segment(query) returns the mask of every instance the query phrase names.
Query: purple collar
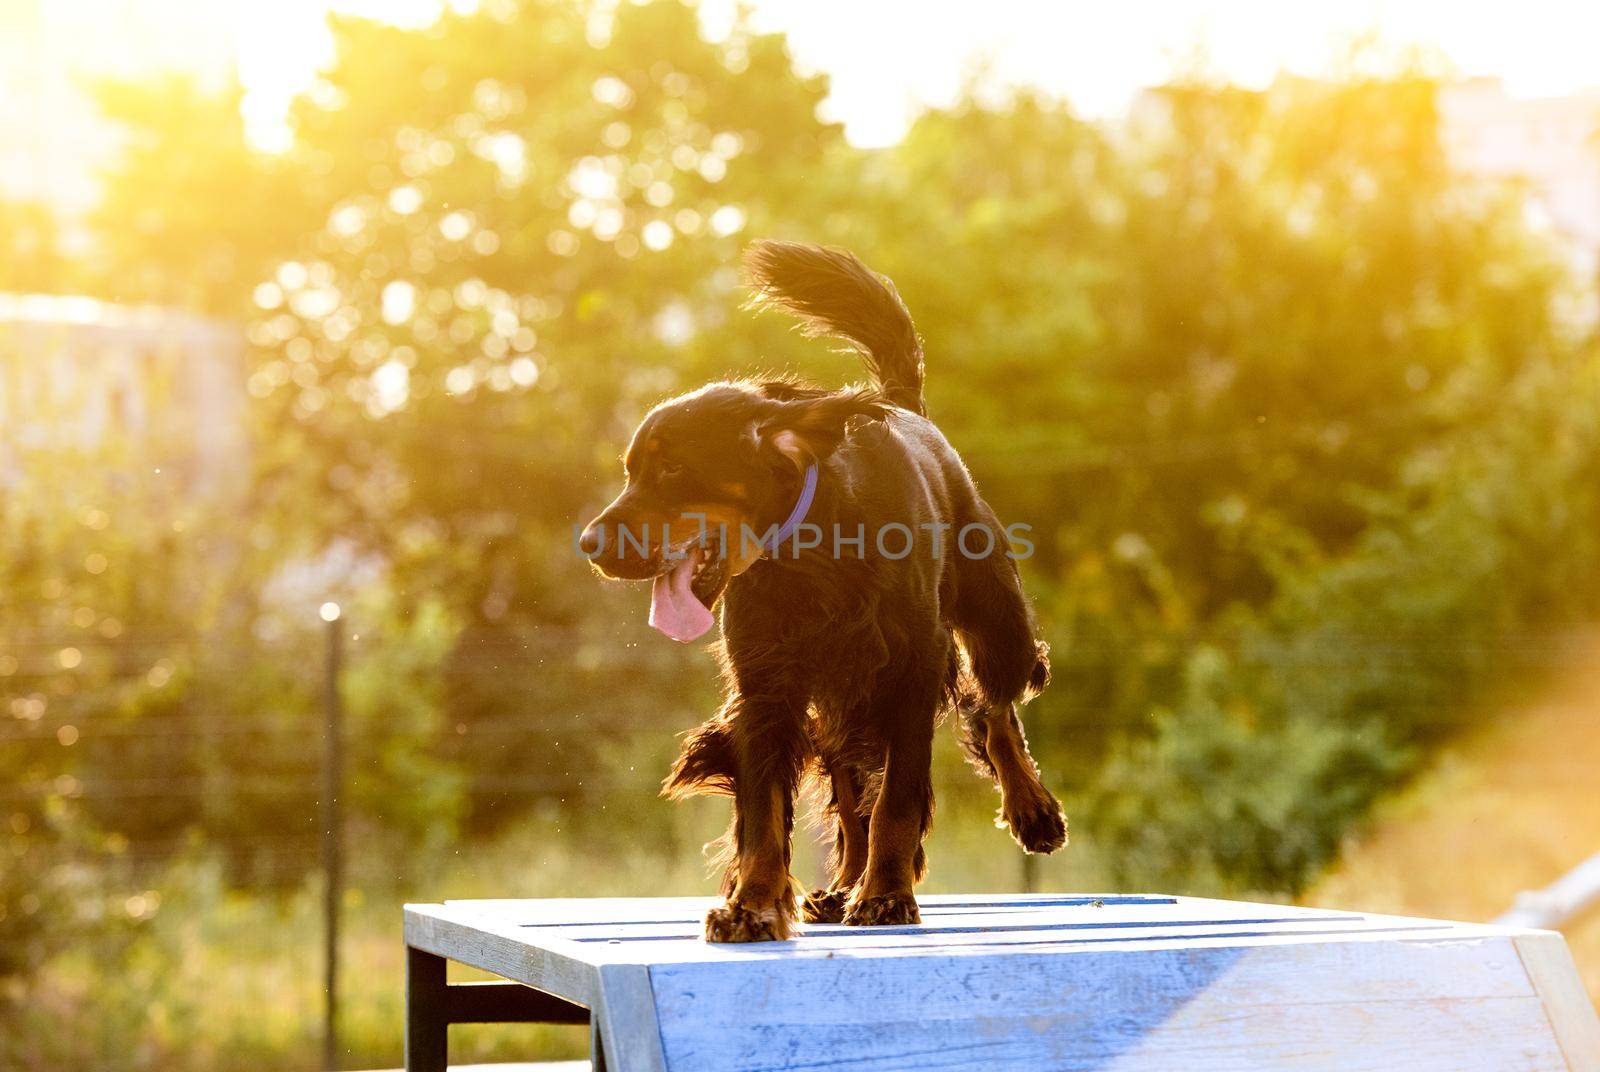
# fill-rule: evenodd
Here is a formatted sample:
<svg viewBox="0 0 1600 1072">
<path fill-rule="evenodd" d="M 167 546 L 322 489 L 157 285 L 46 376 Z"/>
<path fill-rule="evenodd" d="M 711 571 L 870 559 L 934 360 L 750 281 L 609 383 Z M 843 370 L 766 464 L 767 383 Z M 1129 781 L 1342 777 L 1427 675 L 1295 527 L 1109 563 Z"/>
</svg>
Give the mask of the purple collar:
<svg viewBox="0 0 1600 1072">
<path fill-rule="evenodd" d="M 803 485 L 800 495 L 788 517 L 768 541 L 763 541 L 763 547 L 769 553 L 775 553 L 783 542 L 792 536 L 803 522 L 813 502 L 818 482 L 818 468 L 816 464 L 810 464 L 805 471 Z"/>
</svg>

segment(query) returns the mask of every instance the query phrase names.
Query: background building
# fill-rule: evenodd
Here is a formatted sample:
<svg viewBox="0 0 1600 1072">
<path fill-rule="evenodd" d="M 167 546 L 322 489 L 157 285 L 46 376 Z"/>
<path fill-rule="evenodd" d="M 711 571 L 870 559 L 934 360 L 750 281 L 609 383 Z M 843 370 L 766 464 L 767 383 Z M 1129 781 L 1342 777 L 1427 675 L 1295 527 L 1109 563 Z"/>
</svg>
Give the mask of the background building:
<svg viewBox="0 0 1600 1072">
<path fill-rule="evenodd" d="M 1600 266 L 1600 88 L 1562 96 L 1520 99 L 1509 96 L 1498 78 L 1475 78 L 1447 87 L 1440 99 L 1443 138 L 1456 166 L 1479 175 L 1525 180 L 1545 223 L 1569 245 L 1581 268 L 1592 277 Z"/>
<path fill-rule="evenodd" d="M 243 481 L 246 451 L 243 338 L 237 328 L 224 322 L 169 310 L 113 305 L 81 297 L 0 295 L 0 480 L 8 482 L 20 476 L 24 456 L 35 451 L 92 454 L 113 446 L 125 448 L 130 464 L 147 464 L 175 475 L 189 491 L 206 494 Z"/>
</svg>

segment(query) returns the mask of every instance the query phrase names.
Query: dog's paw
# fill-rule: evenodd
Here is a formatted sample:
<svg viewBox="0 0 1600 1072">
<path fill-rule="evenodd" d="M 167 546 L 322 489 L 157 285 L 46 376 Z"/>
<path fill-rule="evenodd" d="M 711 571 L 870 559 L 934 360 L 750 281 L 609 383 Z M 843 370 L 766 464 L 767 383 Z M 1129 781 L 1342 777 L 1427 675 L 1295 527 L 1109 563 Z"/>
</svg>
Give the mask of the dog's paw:
<svg viewBox="0 0 1600 1072">
<path fill-rule="evenodd" d="M 1014 839 L 1027 853 L 1050 854 L 1064 847 L 1068 841 L 1068 822 L 1058 801 L 1046 792 L 1013 809 L 1003 805 L 995 825 L 1009 829 Z"/>
<path fill-rule="evenodd" d="M 906 925 L 920 923 L 920 914 L 914 896 L 908 891 L 855 899 L 846 907 L 843 920 L 846 925 L 859 926 Z"/>
<path fill-rule="evenodd" d="M 777 907 L 755 909 L 731 902 L 709 910 L 705 920 L 705 940 L 716 943 L 740 943 L 788 940 L 788 921 Z"/>
<path fill-rule="evenodd" d="M 850 890 L 827 890 L 817 889 L 806 895 L 802 908 L 802 917 L 808 923 L 837 924 L 843 921 Z"/>
</svg>

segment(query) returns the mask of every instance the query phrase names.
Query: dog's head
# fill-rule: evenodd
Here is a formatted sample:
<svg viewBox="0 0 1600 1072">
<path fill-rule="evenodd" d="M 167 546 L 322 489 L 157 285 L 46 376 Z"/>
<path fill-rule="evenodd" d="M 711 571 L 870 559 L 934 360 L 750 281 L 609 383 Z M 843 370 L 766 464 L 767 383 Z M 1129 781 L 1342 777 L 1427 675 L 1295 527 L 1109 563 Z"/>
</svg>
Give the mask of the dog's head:
<svg viewBox="0 0 1600 1072">
<path fill-rule="evenodd" d="M 658 405 L 639 425 L 623 459 L 627 482 L 620 495 L 581 532 L 579 547 L 601 573 L 612 578 L 653 579 L 651 623 L 675 639 L 687 642 L 703 634 L 712 624 L 710 611 L 731 580 L 763 556 L 761 535 L 780 522 L 794 506 L 805 467 L 825 461 L 840 445 L 851 417 L 881 418 L 886 406 L 873 392 L 857 388 L 829 393 L 777 381 L 716 383 Z"/>
</svg>

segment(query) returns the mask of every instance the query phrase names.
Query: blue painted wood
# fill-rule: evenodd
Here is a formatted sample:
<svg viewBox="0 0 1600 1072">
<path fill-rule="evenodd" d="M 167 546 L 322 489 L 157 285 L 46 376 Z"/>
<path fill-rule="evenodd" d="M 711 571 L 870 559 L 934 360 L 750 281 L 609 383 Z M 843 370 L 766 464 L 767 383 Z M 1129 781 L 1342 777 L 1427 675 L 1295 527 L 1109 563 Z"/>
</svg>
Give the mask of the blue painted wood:
<svg viewBox="0 0 1600 1072">
<path fill-rule="evenodd" d="M 1509 928 L 1193 898 L 1111 895 L 922 897 L 923 924 L 911 927 L 802 926 L 794 941 L 748 945 L 708 945 L 699 936 L 709 898 L 455 902 L 407 909 L 407 942 L 581 1001 L 593 1008 L 615 1072 L 728 1072 L 890 1069 L 1239 1069 L 1243 1068 L 1585 1070 L 1598 1067 L 1571 1051 L 1593 1035 L 1552 1029 L 1550 963 L 1544 964 L 1544 982 L 1535 986 L 1524 963 L 1527 936 L 1559 942 L 1559 937 Z"/>
<path fill-rule="evenodd" d="M 1508 942 L 1492 952 L 1474 944 L 1420 947 L 1399 958 L 1388 943 L 1298 946 L 1293 957 L 1236 944 L 1068 955 L 1053 951 L 982 957 L 924 957 L 915 961 L 813 959 L 778 967 L 772 963 L 667 966 L 651 973 L 669 1068 L 698 1070 L 869 1067 L 1022 1069 L 1103 1067 L 1119 1058 L 1159 1054 L 1168 1068 L 1267 1067 L 1287 1053 L 1281 1031 L 1264 1030 L 1266 1016 L 1281 1022 L 1296 1010 L 1319 1027 L 1299 1022 L 1289 1048 L 1307 1058 L 1317 1051 L 1346 1067 L 1392 1068 L 1393 1050 L 1374 1049 L 1370 1026 L 1376 1006 L 1387 1006 L 1404 1027 L 1404 1035 L 1383 1040 L 1391 1047 L 1402 1039 L 1412 1055 L 1426 1044 L 1454 1058 L 1440 1067 L 1562 1067 L 1552 1044 L 1545 1044 L 1532 1066 L 1512 1061 L 1543 1014 Z M 1524 1030 L 1501 1037 L 1500 1045 L 1463 1030 L 1461 1020 L 1484 1019 L 1487 1006 L 1499 1011 L 1498 1026 L 1519 1022 Z M 1461 1063 L 1465 1038 L 1487 1046 L 1500 1063 L 1477 1066 Z M 1172 1020 L 1199 1001 L 1211 1007 L 1202 1032 Z M 1349 1049 L 1364 1036 L 1370 1060 L 1364 1064 Z"/>
</svg>

